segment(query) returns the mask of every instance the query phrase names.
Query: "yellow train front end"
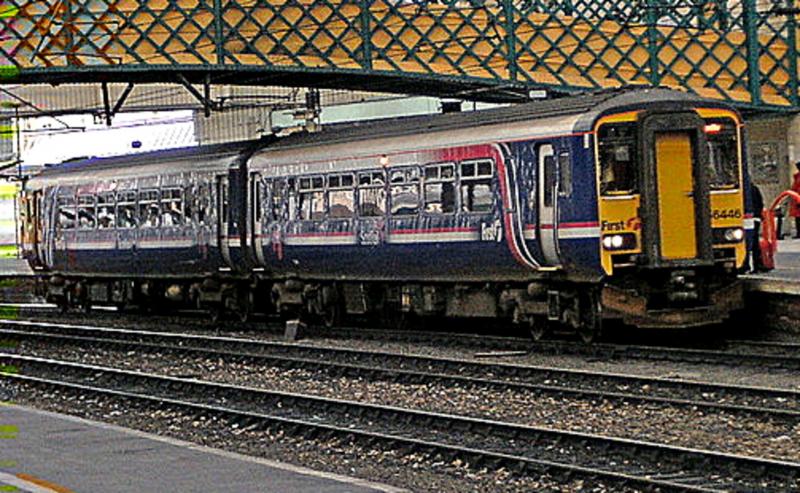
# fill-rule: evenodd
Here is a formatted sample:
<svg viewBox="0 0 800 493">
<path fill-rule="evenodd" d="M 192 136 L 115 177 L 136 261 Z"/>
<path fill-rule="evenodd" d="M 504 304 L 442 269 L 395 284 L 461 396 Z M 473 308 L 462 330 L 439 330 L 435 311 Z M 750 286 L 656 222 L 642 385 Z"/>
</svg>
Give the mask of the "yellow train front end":
<svg viewBox="0 0 800 493">
<path fill-rule="evenodd" d="M 601 297 L 605 313 L 642 327 L 683 327 L 718 323 L 743 304 L 743 288 L 736 275 L 747 265 L 745 194 L 747 183 L 743 170 L 741 117 L 735 112 L 727 109 L 708 107 L 676 108 L 660 107 L 604 115 L 594 125 L 599 221 L 601 230 L 600 259 L 607 280 Z"/>
</svg>

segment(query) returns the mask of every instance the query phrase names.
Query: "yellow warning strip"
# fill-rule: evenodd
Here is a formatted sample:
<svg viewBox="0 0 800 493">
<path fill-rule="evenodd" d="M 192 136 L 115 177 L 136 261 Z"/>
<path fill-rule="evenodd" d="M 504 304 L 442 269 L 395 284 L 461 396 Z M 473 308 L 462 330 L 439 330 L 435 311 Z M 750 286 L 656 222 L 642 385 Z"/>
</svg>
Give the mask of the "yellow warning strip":
<svg viewBox="0 0 800 493">
<path fill-rule="evenodd" d="M 11 474 L 0 472 L 0 491 L 26 491 L 30 493 L 76 493 L 68 488 L 24 473 Z"/>
<path fill-rule="evenodd" d="M 17 473 L 15 476 L 19 479 L 27 483 L 29 483 L 38 487 L 42 490 L 54 493 L 76 493 L 72 490 L 65 487 L 39 478 L 26 473 Z"/>
</svg>

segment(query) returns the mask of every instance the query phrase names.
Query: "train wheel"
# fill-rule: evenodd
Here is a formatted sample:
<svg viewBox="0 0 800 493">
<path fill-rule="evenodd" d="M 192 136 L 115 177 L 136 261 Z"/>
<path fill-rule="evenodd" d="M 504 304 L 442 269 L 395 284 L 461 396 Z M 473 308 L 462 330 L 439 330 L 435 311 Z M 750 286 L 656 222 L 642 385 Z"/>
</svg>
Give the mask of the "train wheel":
<svg viewBox="0 0 800 493">
<path fill-rule="evenodd" d="M 209 309 L 209 314 L 211 322 L 215 324 L 223 320 L 224 308 L 221 303 L 217 305 L 213 306 Z"/>
<path fill-rule="evenodd" d="M 335 302 L 330 304 L 325 307 L 322 317 L 322 320 L 326 328 L 333 328 L 339 325 L 341 321 L 341 312 L 338 303 Z"/>
<path fill-rule="evenodd" d="M 581 309 L 580 314 L 581 319 L 577 332 L 582 342 L 588 344 L 594 342 L 600 338 L 602 330 L 602 311 L 599 294 L 595 291 L 591 291 L 588 293 L 581 295 L 580 304 Z"/>
<path fill-rule="evenodd" d="M 546 317 L 547 316 L 534 316 L 530 318 L 529 327 L 529 332 L 532 340 L 536 342 L 540 341 L 550 334 L 550 325 Z"/>
<path fill-rule="evenodd" d="M 319 293 L 320 297 L 319 300 L 321 307 L 321 319 L 325 327 L 329 328 L 333 328 L 340 325 L 342 317 L 342 309 L 340 300 L 336 286 L 323 286 Z"/>
<path fill-rule="evenodd" d="M 238 321 L 242 323 L 246 323 L 251 319 L 253 303 L 252 302 L 252 293 L 248 290 L 242 290 L 238 293 L 236 306 L 237 310 L 236 316 Z"/>
<path fill-rule="evenodd" d="M 68 312 L 70 303 L 69 302 L 69 296 L 65 294 L 64 296 L 58 298 L 57 302 L 57 306 L 59 311 L 61 314 L 65 314 Z"/>
</svg>

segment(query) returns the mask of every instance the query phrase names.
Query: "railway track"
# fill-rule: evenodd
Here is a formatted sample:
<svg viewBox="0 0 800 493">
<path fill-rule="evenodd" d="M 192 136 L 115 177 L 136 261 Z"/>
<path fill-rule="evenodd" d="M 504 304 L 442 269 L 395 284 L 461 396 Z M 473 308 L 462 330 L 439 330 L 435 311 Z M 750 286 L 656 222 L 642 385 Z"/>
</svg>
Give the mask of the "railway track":
<svg viewBox="0 0 800 493">
<path fill-rule="evenodd" d="M 688 347 L 634 344 L 598 343 L 589 345 L 569 340 L 549 340 L 534 342 L 526 338 L 505 336 L 451 332 L 415 330 L 392 330 L 356 327 L 341 327 L 334 329 L 314 329 L 312 334 L 327 338 L 371 340 L 434 345 L 438 347 L 466 348 L 475 350 L 498 351 L 522 351 L 545 355 L 562 355 L 579 356 L 605 360 L 636 360 L 682 362 L 696 364 L 763 367 L 791 370 L 800 370 L 800 343 L 736 340 L 702 342 L 706 347 Z M 260 325 L 260 329 L 275 333 L 281 333 L 284 327 L 276 321 Z"/>
<path fill-rule="evenodd" d="M 3 353 L 0 357 L 2 364 L 18 368 L 18 373 L 1 374 L 2 379 L 83 395 L 90 394 L 180 409 L 184 412 L 223 416 L 251 427 L 278 427 L 292 433 L 313 436 L 337 436 L 358 441 L 368 445 L 429 453 L 446 458 L 461 458 L 476 466 L 509 468 L 534 473 L 546 472 L 567 477 L 579 476 L 637 488 L 665 491 L 723 491 L 736 490 L 787 491 L 800 489 L 800 463 L 776 461 L 628 440 L 444 414 L 259 389 L 144 373 Z"/>
<path fill-rule="evenodd" d="M 721 412 L 742 413 L 769 418 L 796 421 L 800 420 L 800 391 L 760 387 L 713 384 L 685 380 L 506 364 L 371 351 L 301 345 L 245 339 L 55 324 L 34 324 L 26 322 L 0 322 L 0 337 L 7 340 L 37 340 L 56 345 L 71 344 L 89 348 L 102 347 L 123 351 L 187 354 L 197 358 L 223 359 L 229 362 L 245 362 L 250 365 L 319 371 L 335 377 L 342 376 L 367 378 L 408 384 L 433 383 L 515 391 L 540 395 L 587 399 L 600 398 L 611 401 L 635 403 L 653 403 L 658 405 Z"/>
</svg>

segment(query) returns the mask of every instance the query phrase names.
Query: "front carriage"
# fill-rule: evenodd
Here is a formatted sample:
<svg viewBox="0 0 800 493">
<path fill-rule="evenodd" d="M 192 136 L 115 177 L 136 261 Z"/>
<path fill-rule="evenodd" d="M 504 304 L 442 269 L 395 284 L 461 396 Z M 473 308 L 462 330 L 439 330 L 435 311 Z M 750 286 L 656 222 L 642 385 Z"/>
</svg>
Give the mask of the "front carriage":
<svg viewBox="0 0 800 493">
<path fill-rule="evenodd" d="M 273 295 L 279 305 L 290 305 L 302 299 L 291 291 L 338 293 L 314 301 L 307 310 L 360 312 L 385 311 L 389 298 L 398 317 L 403 314 L 508 317 L 533 324 L 537 336 L 550 321 L 573 325 L 591 339 L 603 317 L 619 317 L 637 325 L 667 327 L 714 323 L 742 304 L 742 291 L 736 277 L 746 261 L 745 225 L 752 222 L 745 210 L 743 190 L 749 185 L 742 165 L 740 116 L 724 106 L 670 90 L 616 92 L 467 114 L 417 118 L 353 126 L 309 136 L 295 136 L 254 154 L 249 164 L 251 188 L 259 190 L 251 242 L 260 266 L 277 280 Z"/>
</svg>

